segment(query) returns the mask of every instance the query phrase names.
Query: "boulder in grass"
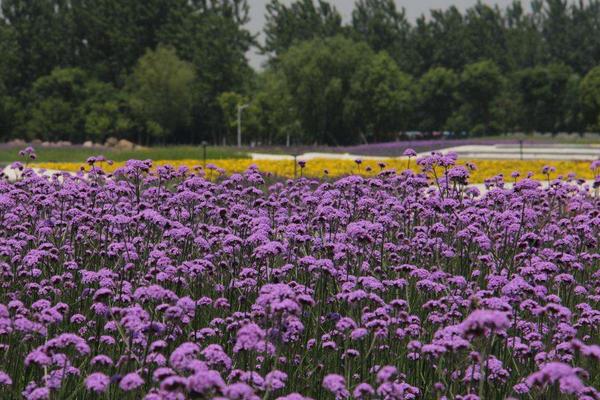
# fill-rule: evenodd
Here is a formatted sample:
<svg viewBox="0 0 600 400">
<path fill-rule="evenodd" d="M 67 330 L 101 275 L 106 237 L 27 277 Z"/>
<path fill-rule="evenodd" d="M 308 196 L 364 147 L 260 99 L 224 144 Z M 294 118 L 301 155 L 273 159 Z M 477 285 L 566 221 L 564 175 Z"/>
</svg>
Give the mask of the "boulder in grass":
<svg viewBox="0 0 600 400">
<path fill-rule="evenodd" d="M 116 149 L 123 150 L 132 150 L 135 148 L 135 144 L 134 143 L 130 141 L 125 139 L 120 139 L 115 146 Z"/>
<path fill-rule="evenodd" d="M 114 147 L 118 144 L 119 140 L 118 139 L 113 137 L 110 137 L 106 140 L 105 145 L 107 147 Z"/>
<path fill-rule="evenodd" d="M 26 143 L 24 140 L 20 139 L 14 139 L 10 141 L 7 144 L 10 146 L 18 147 L 22 147 L 26 145 Z"/>
<path fill-rule="evenodd" d="M 39 139 L 35 139 L 31 141 L 31 144 L 35 146 L 40 146 L 42 143 L 43 142 Z"/>
<path fill-rule="evenodd" d="M 82 146 L 85 148 L 91 148 L 95 145 L 94 144 L 92 141 L 88 140 L 89 141 L 85 141 Z"/>
</svg>

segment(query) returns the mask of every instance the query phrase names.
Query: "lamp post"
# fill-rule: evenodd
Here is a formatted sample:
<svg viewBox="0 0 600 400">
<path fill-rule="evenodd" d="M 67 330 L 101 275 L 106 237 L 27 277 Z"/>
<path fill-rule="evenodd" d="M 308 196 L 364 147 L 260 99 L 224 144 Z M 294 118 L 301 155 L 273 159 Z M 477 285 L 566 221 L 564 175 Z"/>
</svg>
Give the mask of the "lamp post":
<svg viewBox="0 0 600 400">
<path fill-rule="evenodd" d="M 519 140 L 520 159 L 523 160 L 523 140 Z"/>
<path fill-rule="evenodd" d="M 242 111 L 247 108 L 250 104 L 245 104 L 243 105 L 238 105 L 237 110 L 237 147 L 241 147 L 242 145 L 241 132 L 241 119 Z"/>
</svg>

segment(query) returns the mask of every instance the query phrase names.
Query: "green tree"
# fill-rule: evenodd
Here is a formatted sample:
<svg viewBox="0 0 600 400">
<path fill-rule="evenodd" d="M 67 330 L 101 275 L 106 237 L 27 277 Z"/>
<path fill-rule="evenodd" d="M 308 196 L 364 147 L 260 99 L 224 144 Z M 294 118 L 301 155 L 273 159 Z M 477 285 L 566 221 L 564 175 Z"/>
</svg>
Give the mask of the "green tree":
<svg viewBox="0 0 600 400">
<path fill-rule="evenodd" d="M 16 86 L 19 77 L 18 64 L 18 46 L 13 28 L 0 19 L 0 115 L 0 139 L 10 136 L 16 125 L 15 117 L 17 108 L 17 102 L 15 97 L 16 93 L 10 90 Z"/>
<path fill-rule="evenodd" d="M 446 11 L 436 10 L 431 10 L 431 18 L 429 22 L 429 30 L 432 37 L 432 66 L 440 66 L 458 71 L 469 61 L 469 56 L 473 51 L 469 48 L 470 44 L 467 35 L 465 19 L 455 6 L 451 6 Z"/>
<path fill-rule="evenodd" d="M 14 84 L 15 88 L 8 88 L 12 91 L 28 88 L 36 79 L 51 72 L 54 68 L 67 66 L 73 64 L 73 56 L 72 47 L 74 38 L 72 34 L 72 21 L 69 2 L 62 0 L 2 0 L 0 4 L 0 14 L 13 30 L 14 38 L 17 44 L 18 54 L 16 69 L 18 73 L 18 78 Z"/>
<path fill-rule="evenodd" d="M 491 61 L 505 69 L 507 68 L 507 48 L 506 31 L 501 11 L 497 6 L 491 7 L 485 4 L 478 2 L 475 6 L 467 9 L 465 17 L 465 39 L 467 43 L 465 47 L 469 50 L 468 59 L 471 63 L 486 59 Z"/>
<path fill-rule="evenodd" d="M 596 66 L 600 56 L 600 1 L 596 0 L 586 2 L 570 2 L 570 20 L 568 34 L 568 47 L 570 66 L 577 72 L 584 75 Z"/>
<path fill-rule="evenodd" d="M 407 21 L 404 9 L 397 10 L 394 0 L 358 0 L 355 5 L 352 15 L 352 26 L 355 37 L 359 40 L 365 41 L 375 52 L 386 51 L 399 65 L 405 65 L 405 62 L 409 55 L 408 40 L 411 27 L 409 22 Z"/>
<path fill-rule="evenodd" d="M 600 66 L 597 66 L 588 72 L 581 81 L 580 86 L 580 99 L 583 109 L 584 120 L 587 129 L 595 131 L 600 130 Z"/>
<path fill-rule="evenodd" d="M 23 133 L 32 138 L 38 138 L 48 140 L 70 140 L 74 141 L 81 140 L 83 135 L 83 123 L 84 117 L 79 106 L 86 101 L 86 92 L 85 87 L 89 79 L 85 71 L 77 68 L 67 68 L 65 69 L 54 69 L 49 75 L 41 77 L 34 82 L 27 98 L 28 106 L 26 120 Z"/>
<path fill-rule="evenodd" d="M 416 20 L 416 24 L 410 32 L 408 43 L 411 56 L 403 63 L 406 64 L 405 70 L 417 77 L 421 75 L 434 65 L 434 55 L 435 39 L 431 28 L 427 18 L 423 15 Z"/>
<path fill-rule="evenodd" d="M 253 101 L 258 111 L 257 119 L 261 141 L 268 144 L 278 143 L 282 144 L 303 143 L 301 124 L 294 107 L 293 99 L 289 91 L 285 77 L 281 71 L 276 69 L 268 69 L 258 76 L 258 82 L 257 93 Z"/>
<path fill-rule="evenodd" d="M 255 103 L 245 96 L 234 92 L 223 92 L 217 99 L 223 113 L 227 129 L 227 143 L 237 143 L 238 113 L 238 108 L 241 108 L 241 119 L 243 134 L 242 141 L 246 143 L 256 139 L 257 121 L 256 121 L 258 110 Z"/>
<path fill-rule="evenodd" d="M 542 0 L 545 6 L 543 10 L 544 14 L 542 25 L 542 33 L 545 40 L 546 46 L 549 56 L 551 62 L 565 63 L 570 66 L 572 51 L 569 35 L 572 21 L 570 17 L 568 4 L 566 0 Z"/>
<path fill-rule="evenodd" d="M 140 128 L 135 126 L 129 104 L 129 100 L 125 91 L 117 90 L 110 84 L 94 80 L 88 83 L 85 88 L 86 94 L 86 99 L 82 106 L 83 112 L 85 116 L 84 127 L 87 138 L 100 142 L 104 142 L 107 137 L 119 137 L 132 136 L 132 130 Z"/>
<path fill-rule="evenodd" d="M 86 72 L 78 68 L 54 69 L 51 74 L 41 77 L 35 81 L 25 101 L 29 105 L 22 116 L 24 123 L 20 133 L 31 138 L 38 138 L 48 140 L 68 140 L 79 142 L 87 139 L 102 140 L 108 135 L 112 135 L 121 137 L 128 134 L 133 125 L 127 103 L 123 92 L 119 92 L 110 84 L 101 82 L 89 76 Z"/>
<path fill-rule="evenodd" d="M 272 0 L 266 5 L 266 21 L 264 29 L 265 39 L 264 52 L 278 56 L 295 44 L 315 38 L 325 38 L 342 33 L 342 18 L 336 8 L 324 0 L 295 0 L 291 5 L 286 5 L 280 0 Z"/>
<path fill-rule="evenodd" d="M 496 97 L 500 94 L 503 84 L 503 80 L 501 72 L 498 66 L 492 61 L 487 60 L 467 65 L 461 74 L 459 84 L 457 90 L 458 109 L 453 115 L 449 124 L 450 128 L 456 131 L 468 131 L 478 134 L 494 133 L 498 131 L 499 127 L 493 125 L 492 110 Z"/>
<path fill-rule="evenodd" d="M 195 75 L 193 66 L 177 57 L 174 49 L 168 47 L 160 46 L 155 50 L 148 50 L 145 55 L 141 57 L 127 83 L 128 90 L 131 94 L 130 105 L 134 114 L 142 123 L 148 138 L 164 140 L 178 130 L 188 128 L 190 121 L 193 95 L 191 90 L 195 79 Z"/>
<path fill-rule="evenodd" d="M 73 35 L 77 38 L 75 50 L 78 58 L 78 65 L 84 68 L 103 80 L 111 82 L 120 87 L 124 84 L 124 80 L 131 71 L 138 59 L 145 54 L 146 50 L 155 48 L 159 42 L 159 33 L 175 11 L 181 8 L 181 0 L 153 0 L 135 1 L 113 0 L 71 0 L 73 20 Z"/>
<path fill-rule="evenodd" d="M 536 10 L 537 5 L 533 4 L 534 10 L 534 14 L 526 14 L 520 2 L 515 1 L 505 9 L 504 22 L 507 28 L 505 33 L 507 50 L 507 65 L 510 70 L 515 70 L 532 67 L 546 61 L 546 51 L 537 16 L 541 12 Z"/>
<path fill-rule="evenodd" d="M 18 69 L 20 64 L 19 50 L 18 43 L 16 39 L 16 33 L 13 27 L 5 22 L 4 20 L 0 19 L 0 82 L 6 91 L 17 86 L 20 73 Z"/>
<path fill-rule="evenodd" d="M 14 97 L 10 96 L 7 89 L 5 85 L 0 81 L 0 139 L 11 137 L 16 125 L 15 120 L 17 113 L 18 105 Z"/>
<path fill-rule="evenodd" d="M 546 66 L 539 66 L 519 71 L 516 76 L 520 99 L 520 107 L 524 111 L 520 123 L 521 128 L 527 132 L 539 131 L 556 133 L 567 128 L 565 122 L 571 106 L 566 103 L 573 73 L 571 69 L 563 64 L 550 64 Z"/>
<path fill-rule="evenodd" d="M 346 144 L 355 143 L 359 137 L 359 130 L 344 117 L 344 107 L 350 91 L 352 80 L 358 67 L 372 57 L 372 51 L 365 43 L 357 43 L 347 38 L 337 36 L 323 40 L 316 39 L 302 43 L 293 47 L 281 57 L 279 67 L 284 75 L 293 101 L 293 107 L 296 111 L 303 129 L 306 133 L 305 140 L 312 142 L 334 144 Z"/>
<path fill-rule="evenodd" d="M 249 83 L 253 80 L 254 73 L 247 63 L 246 54 L 254 42 L 254 37 L 243 27 L 248 21 L 248 6 L 246 0 L 214 0 L 209 2 L 186 3 L 180 10 L 172 12 L 172 16 L 161 32 L 160 37 L 161 42 L 173 46 L 177 51 L 178 56 L 193 65 L 198 79 L 194 87 L 193 112 L 193 125 L 184 136 L 178 135 L 182 140 L 194 143 L 200 139 L 196 132 L 201 132 L 204 139 L 211 137 L 214 143 L 220 143 L 227 132 L 226 122 L 217 98 L 223 92 L 247 93 Z"/>
<path fill-rule="evenodd" d="M 410 76 L 402 72 L 397 65 L 386 52 L 381 52 L 362 63 L 352 78 L 351 86 L 344 110 L 345 118 L 360 129 L 365 136 L 376 141 L 383 141 L 393 139 L 396 133 L 408 129 L 412 112 L 413 96 L 412 80 Z"/>
<path fill-rule="evenodd" d="M 269 0 L 263 47 L 247 29 L 249 0 L 148 0 L 140 3 L 123 0 L 1 0 L 0 5 L 0 137 L 17 134 L 78 140 L 90 137 L 100 141 L 106 135 L 150 134 L 174 142 L 197 142 L 208 137 L 219 144 L 231 129 L 218 99 L 222 93 L 233 92 L 252 99 L 252 108 L 244 111 L 250 123 L 244 137 L 263 142 L 287 142 L 288 137 L 309 142 L 346 143 L 360 141 L 362 133 L 377 140 L 406 123 L 397 123 L 396 114 L 383 117 L 406 91 L 393 92 L 395 69 L 391 63 L 371 60 L 374 54 L 385 50 L 400 68 L 416 78 L 413 123 L 426 130 L 449 128 L 484 132 L 511 129 L 540 130 L 579 130 L 596 125 L 594 110 L 587 95 L 580 95 L 580 78 L 596 66 L 600 55 L 600 0 L 573 2 L 565 0 L 532 0 L 527 10 L 516 0 L 504 10 L 478 2 L 463 13 L 456 7 L 434 10 L 411 25 L 394 0 L 355 0 L 351 23 L 344 26 L 341 15 L 328 0 Z M 141 90 L 133 84 L 132 70 L 148 49 L 155 49 L 161 44 L 174 48 L 178 58 L 192 65 L 195 76 L 181 101 L 189 105 L 171 115 L 141 112 Z M 490 60 L 507 77 L 494 96 L 478 96 L 497 84 L 496 68 L 465 79 L 465 73 L 482 60 Z M 249 66 L 245 55 L 254 46 L 270 56 L 267 73 L 257 75 Z M 436 91 L 427 81 L 437 77 L 444 90 L 452 87 L 451 80 L 432 70 L 442 67 L 458 75 L 456 96 Z M 46 86 L 57 87 L 63 84 L 83 94 L 75 100 L 59 91 L 44 93 Z M 350 58 L 354 64 L 333 59 L 320 53 L 327 51 Z M 337 36 L 344 36 L 367 44 L 342 45 Z M 357 92 L 380 102 L 372 105 L 359 101 Z M 316 56 L 301 55 L 301 48 L 317 50 Z M 357 45 L 366 50 L 361 58 L 356 56 Z M 315 83 L 300 82 L 298 78 L 315 79 Z M 306 65 L 290 60 L 305 57 Z M 464 93 L 475 89 L 476 96 L 470 98 Z M 83 74 L 83 84 L 76 79 L 78 72 Z M 372 69 L 373 77 L 361 71 Z"/>
<path fill-rule="evenodd" d="M 503 79 L 503 84 L 499 92 L 494 98 L 490 106 L 491 121 L 490 124 L 493 130 L 504 133 L 515 132 L 519 130 L 519 126 L 523 113 L 519 103 L 517 100 L 519 96 L 516 83 L 511 80 L 509 76 Z"/>
<path fill-rule="evenodd" d="M 437 67 L 429 70 L 420 78 L 416 86 L 417 90 L 416 93 L 417 113 L 419 129 L 430 132 L 444 129 L 449 118 L 455 108 L 457 103 L 455 93 L 459 83 L 456 73 L 449 69 L 441 67 Z"/>
</svg>

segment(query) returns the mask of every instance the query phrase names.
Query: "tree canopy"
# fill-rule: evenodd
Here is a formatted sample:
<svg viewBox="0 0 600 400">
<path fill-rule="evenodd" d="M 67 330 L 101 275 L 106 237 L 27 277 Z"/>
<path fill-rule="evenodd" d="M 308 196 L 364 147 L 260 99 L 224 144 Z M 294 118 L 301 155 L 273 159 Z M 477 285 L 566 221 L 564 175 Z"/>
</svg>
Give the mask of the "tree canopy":
<svg viewBox="0 0 600 400">
<path fill-rule="evenodd" d="M 513 131 L 576 132 L 600 129 L 600 1 L 534 0 L 526 6 L 517 0 L 504 9 L 479 2 L 463 11 L 454 6 L 433 10 L 411 22 L 394 0 L 355 0 L 351 20 L 344 22 L 338 10 L 327 0 L 268 0 L 265 12 L 266 20 L 262 37 L 248 31 L 249 0 L 151 0 L 140 2 L 121 0 L 3 0 L 0 4 L 0 140 L 21 137 L 46 140 L 101 141 L 112 135 L 145 143 L 233 143 L 233 112 L 240 101 L 248 104 L 243 117 L 245 143 L 325 143 L 334 145 L 391 140 L 406 131 L 449 131 L 480 135 Z M 249 65 L 248 54 L 252 49 L 268 56 L 265 65 L 258 72 Z"/>
</svg>

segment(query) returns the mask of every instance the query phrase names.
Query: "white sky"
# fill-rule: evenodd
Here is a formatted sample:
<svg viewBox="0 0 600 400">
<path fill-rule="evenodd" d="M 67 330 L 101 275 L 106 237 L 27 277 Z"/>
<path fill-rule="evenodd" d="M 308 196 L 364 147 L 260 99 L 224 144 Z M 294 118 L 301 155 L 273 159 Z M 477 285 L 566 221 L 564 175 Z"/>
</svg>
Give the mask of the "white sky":
<svg viewBox="0 0 600 400">
<path fill-rule="evenodd" d="M 413 22 L 418 17 L 423 14 L 429 14 L 429 9 L 445 9 L 454 4 L 458 9 L 462 11 L 476 4 L 476 0 L 457 0 L 453 1 L 439 0 L 394 0 L 399 8 L 404 7 L 409 21 Z M 251 20 L 247 26 L 250 31 L 254 33 L 260 33 L 265 23 L 265 7 L 269 0 L 248 0 L 250 7 L 250 16 Z M 345 22 L 350 21 L 354 0 L 330 0 L 328 1 L 336 7 L 343 17 Z M 254 52 L 248 54 L 250 64 L 255 68 L 259 68 L 264 58 Z M 483 3 L 491 5 L 496 4 L 502 8 L 504 8 L 512 3 L 512 0 L 482 1 Z M 524 8 L 528 9 L 529 0 L 522 0 Z M 282 2 L 290 4 L 293 0 L 285 0 Z M 260 41 L 263 36 L 259 36 Z"/>
</svg>

